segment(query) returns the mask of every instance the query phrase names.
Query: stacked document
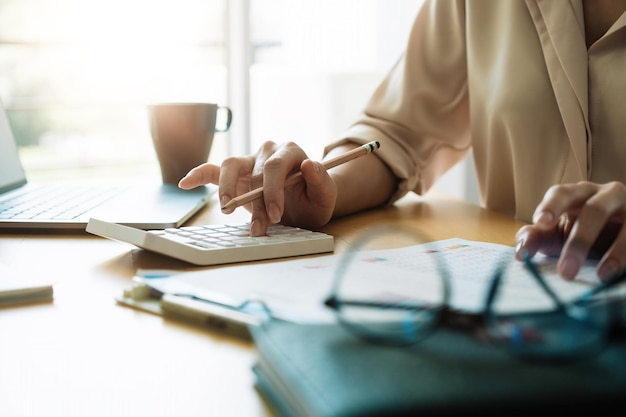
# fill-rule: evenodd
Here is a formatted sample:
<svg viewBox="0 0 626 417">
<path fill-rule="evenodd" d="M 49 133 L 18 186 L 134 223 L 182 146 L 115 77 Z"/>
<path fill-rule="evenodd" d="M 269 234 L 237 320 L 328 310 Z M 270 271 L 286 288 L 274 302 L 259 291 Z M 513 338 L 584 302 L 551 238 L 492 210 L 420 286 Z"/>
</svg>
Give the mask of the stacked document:
<svg viewBox="0 0 626 417">
<path fill-rule="evenodd" d="M 332 323 L 335 315 L 324 303 L 347 261 L 343 253 L 259 263 L 246 263 L 213 267 L 185 272 L 156 270 L 140 270 L 134 280 L 133 287 L 116 299 L 119 303 L 163 315 L 173 315 L 248 336 L 247 326 L 263 320 L 267 312 L 274 318 L 294 323 Z M 507 311 L 533 310 L 551 308 L 552 302 L 534 280 L 526 275 L 518 279 L 523 267 L 521 262 L 513 262 L 513 247 L 454 238 L 429 243 L 391 249 L 363 251 L 349 260 L 349 275 L 357 278 L 361 292 L 375 293 L 383 284 L 385 293 L 407 294 L 413 292 L 423 298 L 440 296 L 441 290 L 432 284 L 439 284 L 444 274 L 449 278 L 451 291 L 447 304 L 453 309 L 472 314 L 482 313 L 485 306 L 485 298 L 495 270 L 503 259 L 508 260 L 507 279 L 499 298 L 498 307 Z M 557 276 L 553 269 L 554 260 L 536 260 L 552 290 L 563 300 L 570 300 L 583 294 L 598 283 L 593 263 L 585 265 L 575 282 L 567 282 Z M 445 271 L 425 268 L 425 257 L 435 257 L 441 261 Z M 624 286 L 619 286 L 618 296 L 624 298 Z M 262 303 L 267 310 L 259 311 L 258 303 Z"/>
</svg>

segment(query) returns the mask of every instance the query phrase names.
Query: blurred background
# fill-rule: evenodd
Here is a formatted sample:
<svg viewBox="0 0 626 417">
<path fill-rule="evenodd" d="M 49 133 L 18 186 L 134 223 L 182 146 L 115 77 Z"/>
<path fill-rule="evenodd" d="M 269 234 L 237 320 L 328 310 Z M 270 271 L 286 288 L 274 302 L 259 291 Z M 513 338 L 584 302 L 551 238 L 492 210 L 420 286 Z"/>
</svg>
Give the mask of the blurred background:
<svg viewBox="0 0 626 417">
<path fill-rule="evenodd" d="M 322 147 L 352 123 L 379 82 L 401 54 L 421 0 L 7 0 L 0 1 L 0 98 L 7 110 L 29 178 L 101 175 L 159 175 L 150 135 L 145 106 L 152 102 L 211 101 L 234 109 L 233 123 L 230 132 L 216 134 L 210 160 L 217 163 L 228 155 L 254 152 L 264 140 L 299 142 L 313 159 L 321 157 Z M 438 184 L 445 192 L 474 200 L 469 163 L 457 168 Z"/>
</svg>

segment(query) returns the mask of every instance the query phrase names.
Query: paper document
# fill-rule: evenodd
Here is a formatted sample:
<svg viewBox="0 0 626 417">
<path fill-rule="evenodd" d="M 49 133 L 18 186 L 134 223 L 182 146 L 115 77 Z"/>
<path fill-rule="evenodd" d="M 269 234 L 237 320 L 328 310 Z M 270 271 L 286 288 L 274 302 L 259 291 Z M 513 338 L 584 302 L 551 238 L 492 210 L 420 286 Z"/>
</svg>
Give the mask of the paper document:
<svg viewBox="0 0 626 417">
<path fill-rule="evenodd" d="M 451 291 L 449 302 L 451 307 L 467 312 L 478 313 L 484 310 L 486 292 L 496 269 L 504 261 L 507 265 L 506 277 L 499 303 L 508 311 L 551 308 L 552 303 L 524 268 L 522 263 L 513 260 L 514 249 L 508 246 L 453 238 L 430 243 L 394 249 L 365 251 L 354 254 L 349 264 L 350 279 L 358 279 L 358 289 L 365 294 L 378 294 L 383 291 L 405 297 L 409 293 L 426 300 L 437 299 L 443 274 L 448 275 Z M 265 303 L 276 317 L 296 322 L 326 322 L 334 320 L 333 313 L 322 303 L 330 293 L 338 269 L 346 259 L 344 253 L 325 256 L 311 257 L 257 264 L 241 264 L 182 273 L 163 271 L 141 270 L 135 279 L 162 293 L 194 297 L 238 309 L 248 301 L 260 300 Z M 537 262 L 550 285 L 563 301 L 572 299 L 589 290 L 590 286 L 598 283 L 593 262 L 586 264 L 574 282 L 568 282 L 557 276 L 555 270 L 556 260 L 537 256 Z M 437 262 L 430 262 L 431 267 L 424 267 L 430 257 L 436 257 Z M 619 290 L 624 294 L 624 285 Z"/>
</svg>

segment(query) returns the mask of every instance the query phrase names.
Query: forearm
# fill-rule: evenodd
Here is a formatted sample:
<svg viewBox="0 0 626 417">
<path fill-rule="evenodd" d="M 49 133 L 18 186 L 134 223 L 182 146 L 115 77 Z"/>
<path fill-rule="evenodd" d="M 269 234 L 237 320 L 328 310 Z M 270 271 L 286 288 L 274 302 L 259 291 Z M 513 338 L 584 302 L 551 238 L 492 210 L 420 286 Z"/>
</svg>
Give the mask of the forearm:
<svg viewBox="0 0 626 417">
<path fill-rule="evenodd" d="M 386 164 L 375 155 L 371 154 L 329 170 L 331 176 L 337 185 L 337 198 L 333 217 L 338 217 L 381 205 L 389 200 L 396 188 L 396 179 Z M 329 159 L 356 147 L 356 145 L 344 145 L 336 148 L 329 152 L 325 159 Z"/>
</svg>

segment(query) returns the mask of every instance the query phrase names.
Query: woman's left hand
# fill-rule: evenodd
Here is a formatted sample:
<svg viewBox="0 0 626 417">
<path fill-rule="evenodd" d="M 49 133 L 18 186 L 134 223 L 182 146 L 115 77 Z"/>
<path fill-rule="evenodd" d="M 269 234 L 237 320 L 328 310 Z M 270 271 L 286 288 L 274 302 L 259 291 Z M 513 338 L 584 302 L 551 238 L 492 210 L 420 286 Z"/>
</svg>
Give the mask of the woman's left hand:
<svg viewBox="0 0 626 417">
<path fill-rule="evenodd" d="M 523 253 L 532 256 L 538 252 L 551 256 L 559 257 L 557 269 L 561 276 L 570 280 L 574 278 L 587 258 L 592 257 L 600 259 L 597 269 L 597 276 L 605 279 L 626 267 L 626 231 L 624 224 L 626 217 L 626 185 L 620 182 L 614 182 L 599 184 L 585 181 L 573 184 L 553 185 L 546 193 L 543 199 L 537 207 L 533 216 L 533 224 L 522 227 L 517 233 L 516 257 L 520 259 Z"/>
</svg>

